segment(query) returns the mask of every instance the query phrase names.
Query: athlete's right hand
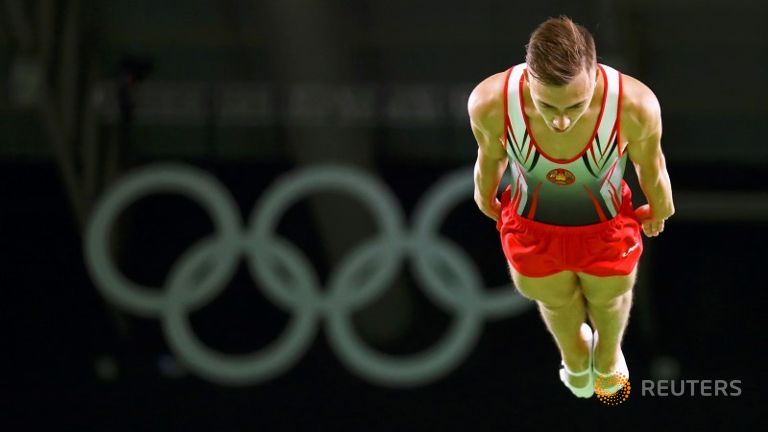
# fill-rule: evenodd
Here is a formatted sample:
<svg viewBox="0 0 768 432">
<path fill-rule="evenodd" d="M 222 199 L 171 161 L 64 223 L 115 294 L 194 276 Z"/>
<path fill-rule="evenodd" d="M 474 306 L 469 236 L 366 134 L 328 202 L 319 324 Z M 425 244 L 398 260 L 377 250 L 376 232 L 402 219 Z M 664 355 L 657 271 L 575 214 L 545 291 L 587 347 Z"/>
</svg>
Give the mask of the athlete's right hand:
<svg viewBox="0 0 768 432">
<path fill-rule="evenodd" d="M 657 237 L 664 229 L 664 223 L 667 217 L 660 217 L 652 213 L 654 213 L 649 205 L 645 204 L 635 209 L 635 214 L 642 227 L 646 237 Z"/>
<path fill-rule="evenodd" d="M 496 222 L 500 218 L 501 210 L 501 204 L 498 198 L 494 197 L 490 203 L 486 198 L 477 197 L 476 195 L 475 200 L 476 204 L 482 213 Z"/>
</svg>

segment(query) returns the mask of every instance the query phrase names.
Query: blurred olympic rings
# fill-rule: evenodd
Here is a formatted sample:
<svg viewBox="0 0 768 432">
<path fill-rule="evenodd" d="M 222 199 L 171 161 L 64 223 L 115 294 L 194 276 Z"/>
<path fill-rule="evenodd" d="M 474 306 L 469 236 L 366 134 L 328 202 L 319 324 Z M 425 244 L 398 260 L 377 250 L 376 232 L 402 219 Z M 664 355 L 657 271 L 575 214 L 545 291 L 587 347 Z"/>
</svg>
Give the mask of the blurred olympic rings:
<svg viewBox="0 0 768 432">
<path fill-rule="evenodd" d="M 245 230 L 234 199 L 219 181 L 205 171 L 188 166 L 163 164 L 146 167 L 126 175 L 101 197 L 92 214 L 85 232 L 85 258 L 90 275 L 103 296 L 117 307 L 139 316 L 160 318 L 168 344 L 179 360 L 201 377 L 221 384 L 246 385 L 270 380 L 292 367 L 310 346 L 322 321 L 332 349 L 347 368 L 372 383 L 393 387 L 408 387 L 430 383 L 451 371 L 469 354 L 480 334 L 484 319 L 496 319 L 514 315 L 531 306 L 509 286 L 487 291 L 483 289 L 483 281 L 470 257 L 452 241 L 438 234 L 449 210 L 472 195 L 472 172 L 463 169 L 448 176 L 433 186 L 413 212 L 413 228 L 407 231 L 402 207 L 388 188 L 366 173 L 343 166 L 319 166 L 288 173 L 271 185 L 253 209 Z M 174 262 L 162 290 L 143 286 L 128 279 L 117 268 L 109 253 L 109 233 L 118 215 L 132 203 L 152 193 L 176 193 L 192 199 L 209 212 L 216 232 L 195 243 Z M 321 290 L 316 272 L 300 248 L 277 235 L 278 222 L 288 208 L 303 197 L 319 191 L 333 191 L 349 195 L 367 205 L 379 228 L 379 233 L 348 253 L 328 276 L 327 290 Z M 377 298 L 391 285 L 405 258 L 411 259 L 414 275 L 430 300 L 455 316 L 452 323 L 440 341 L 420 353 L 404 356 L 387 355 L 370 348 L 357 334 L 350 320 L 353 314 Z M 221 293 L 235 272 L 243 255 L 250 273 L 270 302 L 292 315 L 284 331 L 266 347 L 245 355 L 224 354 L 204 345 L 192 331 L 187 315 L 205 306 Z"/>
</svg>

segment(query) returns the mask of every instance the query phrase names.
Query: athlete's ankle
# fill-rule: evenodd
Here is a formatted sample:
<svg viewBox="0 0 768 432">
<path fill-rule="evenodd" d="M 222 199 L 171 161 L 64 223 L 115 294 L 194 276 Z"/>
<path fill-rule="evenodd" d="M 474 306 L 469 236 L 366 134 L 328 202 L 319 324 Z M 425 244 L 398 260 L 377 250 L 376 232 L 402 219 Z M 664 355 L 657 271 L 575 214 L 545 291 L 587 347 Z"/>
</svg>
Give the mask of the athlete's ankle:
<svg viewBox="0 0 768 432">
<path fill-rule="evenodd" d="M 589 361 L 589 349 L 586 345 L 566 353 L 561 351 L 561 356 L 566 367 L 572 372 L 576 373 L 588 370 L 590 366 Z"/>
<path fill-rule="evenodd" d="M 605 352 L 596 349 L 594 361 L 594 369 L 599 372 L 607 374 L 614 373 L 618 362 L 618 355 L 619 351 L 618 346 L 615 351 L 611 352 L 609 351 Z"/>
</svg>

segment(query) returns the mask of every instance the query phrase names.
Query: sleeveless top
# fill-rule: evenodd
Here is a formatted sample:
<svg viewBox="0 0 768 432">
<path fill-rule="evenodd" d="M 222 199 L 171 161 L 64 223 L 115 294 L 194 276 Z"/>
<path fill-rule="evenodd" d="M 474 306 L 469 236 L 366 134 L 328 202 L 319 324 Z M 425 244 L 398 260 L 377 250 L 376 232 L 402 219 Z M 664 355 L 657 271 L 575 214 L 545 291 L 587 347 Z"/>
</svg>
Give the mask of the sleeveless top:
<svg viewBox="0 0 768 432">
<path fill-rule="evenodd" d="M 506 113 L 504 146 L 508 156 L 511 174 L 510 187 L 510 203 L 519 216 L 549 224 L 570 226 L 593 224 L 610 219 L 618 213 L 622 203 L 622 182 L 627 156 L 620 148 L 619 143 L 622 80 L 620 72 L 606 65 L 598 65 L 604 84 L 604 91 L 601 107 L 592 137 L 577 155 L 569 159 L 554 159 L 541 150 L 532 136 L 523 104 L 523 74 L 527 66 L 524 62 L 507 70 L 504 99 Z"/>
</svg>

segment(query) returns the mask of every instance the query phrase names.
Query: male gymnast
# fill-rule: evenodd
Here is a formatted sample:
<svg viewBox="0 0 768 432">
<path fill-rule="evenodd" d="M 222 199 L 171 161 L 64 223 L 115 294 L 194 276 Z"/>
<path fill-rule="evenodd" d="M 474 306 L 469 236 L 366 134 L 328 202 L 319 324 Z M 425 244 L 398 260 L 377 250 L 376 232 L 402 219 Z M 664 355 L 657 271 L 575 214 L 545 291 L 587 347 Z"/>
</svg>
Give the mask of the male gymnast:
<svg viewBox="0 0 768 432">
<path fill-rule="evenodd" d="M 660 144 L 662 127 L 659 102 L 653 92 L 639 80 L 597 62 L 594 39 L 588 30 L 565 16 L 547 19 L 534 30 L 527 45 L 525 62 L 486 78 L 472 91 L 468 103 L 471 127 L 479 147 L 474 172 L 474 200 L 481 211 L 496 223 L 513 282 L 520 294 L 534 301 L 562 356 L 559 378 L 575 396 L 587 398 L 594 394 L 596 380 L 619 372 L 629 379 L 629 370 L 620 345 L 628 321 L 638 262 L 644 248 L 640 230 L 648 237 L 658 236 L 664 229 L 665 221 L 674 214 L 671 186 Z M 623 178 L 627 156 L 631 159 L 647 204 L 633 209 L 630 189 Z M 498 199 L 498 186 L 508 166 L 510 171 L 510 184 Z M 608 393 L 621 389 L 617 383 Z"/>
</svg>

